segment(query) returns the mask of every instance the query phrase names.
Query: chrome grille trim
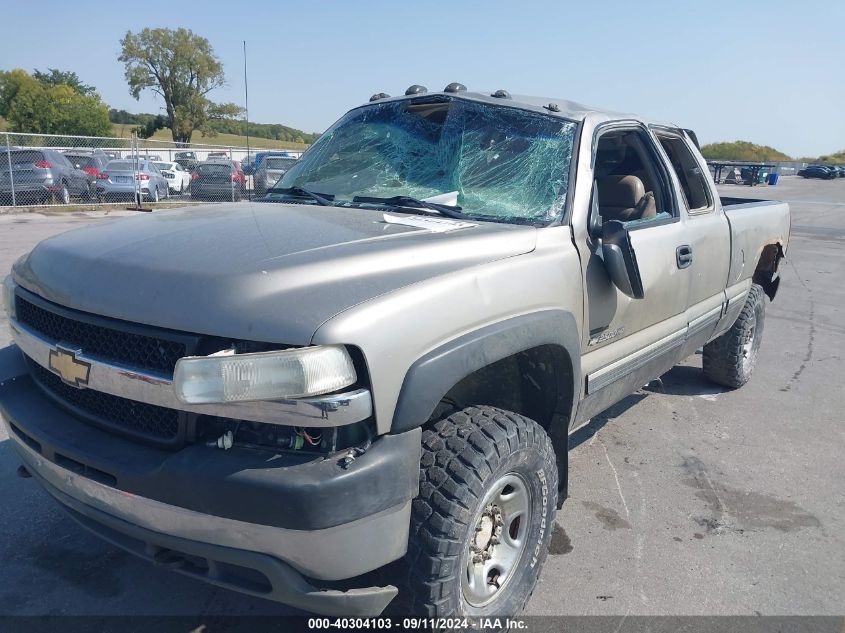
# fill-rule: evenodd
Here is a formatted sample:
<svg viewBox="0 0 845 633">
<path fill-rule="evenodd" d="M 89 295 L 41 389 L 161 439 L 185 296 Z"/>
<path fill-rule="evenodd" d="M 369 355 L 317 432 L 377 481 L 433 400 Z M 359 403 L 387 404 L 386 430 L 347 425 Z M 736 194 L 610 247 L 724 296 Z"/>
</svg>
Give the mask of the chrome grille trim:
<svg viewBox="0 0 845 633">
<path fill-rule="evenodd" d="M 157 372 L 137 370 L 85 354 L 84 349 L 76 352 L 76 359 L 91 364 L 87 388 L 93 390 L 148 404 L 205 415 L 291 426 L 329 427 L 346 425 L 368 419 L 373 413 L 372 398 L 369 390 L 363 389 L 319 397 L 286 400 L 197 405 L 185 404 L 178 400 L 170 376 Z M 26 356 L 39 365 L 50 371 L 50 353 L 62 342 L 48 339 L 14 319 L 9 320 L 14 341 Z"/>
</svg>

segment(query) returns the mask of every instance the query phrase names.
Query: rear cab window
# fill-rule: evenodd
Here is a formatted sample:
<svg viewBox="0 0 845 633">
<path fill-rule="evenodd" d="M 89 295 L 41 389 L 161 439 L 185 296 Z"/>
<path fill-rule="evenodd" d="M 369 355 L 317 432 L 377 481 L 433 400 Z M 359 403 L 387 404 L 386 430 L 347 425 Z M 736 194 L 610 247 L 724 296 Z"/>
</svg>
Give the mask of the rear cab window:
<svg viewBox="0 0 845 633">
<path fill-rule="evenodd" d="M 713 199 L 706 179 L 706 175 L 684 137 L 679 133 L 656 130 L 655 134 L 661 146 L 669 159 L 670 166 L 678 180 L 686 209 L 691 214 L 698 214 L 710 212 L 714 207 Z"/>
</svg>

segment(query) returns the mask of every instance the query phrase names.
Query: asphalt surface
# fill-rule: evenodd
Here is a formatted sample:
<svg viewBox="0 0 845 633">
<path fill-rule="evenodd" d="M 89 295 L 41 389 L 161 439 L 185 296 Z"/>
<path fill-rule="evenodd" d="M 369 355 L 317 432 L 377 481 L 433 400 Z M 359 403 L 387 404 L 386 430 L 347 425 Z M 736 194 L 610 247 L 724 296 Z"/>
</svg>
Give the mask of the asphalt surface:
<svg viewBox="0 0 845 633">
<path fill-rule="evenodd" d="M 570 455 L 570 497 L 559 514 L 549 557 L 527 614 L 608 615 L 841 615 L 845 610 L 845 390 L 841 387 L 845 371 L 845 284 L 845 181 L 807 181 L 785 177 L 777 187 L 720 186 L 724 195 L 783 199 L 793 206 L 793 233 L 779 296 L 768 308 L 763 343 L 753 381 L 731 393 L 703 379 L 698 354 L 663 376 L 663 385 L 638 392 L 597 417 L 575 437 Z M 274 603 L 227 592 L 149 565 L 93 537 L 70 521 L 34 482 L 14 476 L 18 463 L 6 437 L 0 434 L 0 614 L 163 615 L 284 614 L 292 611 Z M 33 214 L 0 216 L 0 270 L 7 270 L 15 259 L 48 235 L 106 220 L 101 214 Z M 8 342 L 8 329 L 0 322 L 0 346 Z"/>
</svg>

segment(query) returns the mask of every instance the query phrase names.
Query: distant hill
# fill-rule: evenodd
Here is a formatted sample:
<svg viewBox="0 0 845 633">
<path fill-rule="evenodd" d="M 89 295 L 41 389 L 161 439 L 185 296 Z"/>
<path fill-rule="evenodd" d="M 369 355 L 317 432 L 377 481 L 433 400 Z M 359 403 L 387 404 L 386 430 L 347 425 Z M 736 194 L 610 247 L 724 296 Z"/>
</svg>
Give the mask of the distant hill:
<svg viewBox="0 0 845 633">
<path fill-rule="evenodd" d="M 845 164 L 845 148 L 835 153 L 816 157 L 804 157 L 799 159 L 800 161 L 814 163 L 824 163 Z"/>
<path fill-rule="evenodd" d="M 250 139 L 264 139 L 275 142 L 270 145 L 277 148 L 281 142 L 287 146 L 301 148 L 311 144 L 319 137 L 319 133 L 308 133 L 301 130 L 280 124 L 249 123 L 249 133 Z M 193 142 L 245 145 L 246 125 L 245 121 L 231 120 L 217 120 L 211 122 L 210 126 L 219 135 L 214 137 L 203 137 L 197 138 L 198 133 L 193 137 Z M 111 122 L 122 130 L 133 127 L 146 124 L 156 116 L 148 113 L 135 114 L 122 110 L 110 109 L 109 114 Z M 224 136 L 243 136 L 243 138 L 234 143 L 225 142 L 219 137 Z M 157 132 L 153 138 L 164 140 Z M 262 144 L 256 142 L 256 147 Z"/>
<path fill-rule="evenodd" d="M 707 144 L 700 149 L 707 160 L 737 160 L 761 162 L 768 161 L 791 161 L 791 157 L 769 146 L 759 145 L 746 141 L 736 141 Z"/>
<path fill-rule="evenodd" d="M 198 131 L 193 133 L 192 143 L 236 147 L 246 147 L 246 137 L 233 134 L 219 133 L 212 137 L 207 137 Z M 258 137 L 250 135 L 250 146 L 254 149 L 275 149 L 304 150 L 308 148 L 309 144 L 292 141 L 280 141 Z M 129 139 L 136 125 L 128 124 L 112 124 L 112 136 L 122 138 Z M 157 131 L 149 140 L 172 144 L 172 134 L 168 127 Z M 143 146 L 143 139 L 139 139 L 139 143 Z"/>
</svg>

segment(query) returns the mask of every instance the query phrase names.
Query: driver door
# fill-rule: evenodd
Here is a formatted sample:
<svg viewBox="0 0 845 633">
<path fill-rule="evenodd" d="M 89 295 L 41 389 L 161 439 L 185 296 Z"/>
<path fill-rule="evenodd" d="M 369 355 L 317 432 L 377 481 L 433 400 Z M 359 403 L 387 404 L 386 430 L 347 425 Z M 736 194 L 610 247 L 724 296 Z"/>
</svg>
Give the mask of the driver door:
<svg viewBox="0 0 845 633">
<path fill-rule="evenodd" d="M 610 125 L 598 129 L 592 155 L 594 183 L 589 222 L 596 226 L 611 220 L 621 221 L 627 232 L 635 253 L 644 292 L 643 298 L 635 299 L 624 294 L 611 280 L 604 262 L 600 237 L 576 239 L 585 277 L 587 326 L 582 346 L 582 370 L 586 377 L 585 393 L 576 424 L 582 423 L 670 368 L 679 359 L 687 329 L 688 277 L 683 267 L 679 267 L 678 249 L 685 244 L 685 230 L 669 176 L 651 135 L 642 125 Z"/>
</svg>

